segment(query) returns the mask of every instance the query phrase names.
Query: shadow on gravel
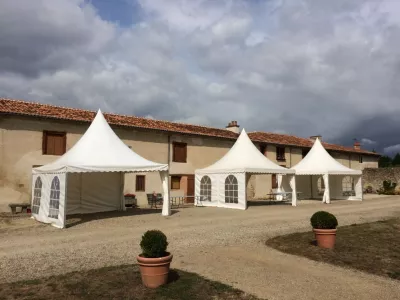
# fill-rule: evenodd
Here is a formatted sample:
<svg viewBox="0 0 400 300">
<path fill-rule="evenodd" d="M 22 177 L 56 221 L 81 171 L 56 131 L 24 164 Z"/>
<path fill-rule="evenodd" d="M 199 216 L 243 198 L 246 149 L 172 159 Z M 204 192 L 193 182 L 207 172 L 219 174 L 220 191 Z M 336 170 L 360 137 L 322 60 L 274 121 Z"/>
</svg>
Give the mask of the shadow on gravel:
<svg viewBox="0 0 400 300">
<path fill-rule="evenodd" d="M 115 218 L 130 216 L 142 215 L 155 214 L 161 214 L 161 209 L 137 208 L 129 208 L 125 211 L 118 211 L 106 212 L 86 214 L 76 214 L 67 216 L 66 227 L 69 228 L 85 223 L 90 222 L 96 220 Z M 171 215 L 175 214 L 180 211 L 179 210 L 171 210 Z"/>
</svg>

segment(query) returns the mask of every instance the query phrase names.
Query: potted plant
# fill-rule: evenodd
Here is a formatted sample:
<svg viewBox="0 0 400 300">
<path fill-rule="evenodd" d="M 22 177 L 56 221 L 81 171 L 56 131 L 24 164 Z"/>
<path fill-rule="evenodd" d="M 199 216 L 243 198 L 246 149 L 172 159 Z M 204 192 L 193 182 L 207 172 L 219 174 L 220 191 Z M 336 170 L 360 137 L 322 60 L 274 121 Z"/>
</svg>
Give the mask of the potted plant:
<svg viewBox="0 0 400 300">
<path fill-rule="evenodd" d="M 164 233 L 158 230 L 148 230 L 142 237 L 140 245 L 142 252 L 137 258 L 140 269 L 143 284 L 147 287 L 152 288 L 158 287 L 167 283 L 170 266 L 173 256 L 166 251 L 168 245 L 167 238 Z"/>
<path fill-rule="evenodd" d="M 324 211 L 318 211 L 312 215 L 311 219 L 310 219 L 318 246 L 324 248 L 333 249 L 335 244 L 336 236 L 336 229 L 338 225 L 338 221 L 334 215 L 328 212 Z"/>
<path fill-rule="evenodd" d="M 136 195 L 134 194 L 128 193 L 124 195 L 125 201 L 125 207 L 135 207 L 137 206 L 136 199 Z"/>
</svg>

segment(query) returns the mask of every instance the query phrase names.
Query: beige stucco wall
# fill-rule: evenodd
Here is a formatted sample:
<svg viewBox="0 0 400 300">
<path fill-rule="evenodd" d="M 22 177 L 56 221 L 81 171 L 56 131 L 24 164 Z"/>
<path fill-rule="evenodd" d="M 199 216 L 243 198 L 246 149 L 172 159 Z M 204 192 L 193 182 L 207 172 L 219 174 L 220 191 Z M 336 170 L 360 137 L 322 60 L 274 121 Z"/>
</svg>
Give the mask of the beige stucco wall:
<svg viewBox="0 0 400 300">
<path fill-rule="evenodd" d="M 12 116 L 1 117 L 0 125 L 0 211 L 9 211 L 8 203 L 15 202 L 29 202 L 31 187 L 31 170 L 33 165 L 42 165 L 52 162 L 60 156 L 42 155 L 42 132 L 46 130 L 67 132 L 67 151 L 74 145 L 88 128 L 88 123 L 79 124 L 70 122 L 29 118 Z M 206 167 L 222 157 L 233 145 L 234 141 L 204 137 L 206 138 L 175 134 L 170 137 L 170 154 L 171 160 L 170 173 L 179 175 L 194 174 L 195 169 Z M 150 160 L 161 163 L 168 163 L 168 134 L 163 132 L 136 130 L 131 128 L 118 128 L 113 128 L 119 137 L 138 154 Z M 139 206 L 147 205 L 146 193 L 161 192 L 161 181 L 159 173 L 147 173 L 145 179 L 145 192 L 137 192 L 135 188 L 136 174 L 125 174 L 125 193 L 133 193 L 137 195 Z M 172 141 L 187 142 L 187 163 L 172 163 Z M 182 177 L 181 190 L 171 190 L 171 196 L 183 196 L 186 186 L 184 181 L 186 177 Z"/>
</svg>

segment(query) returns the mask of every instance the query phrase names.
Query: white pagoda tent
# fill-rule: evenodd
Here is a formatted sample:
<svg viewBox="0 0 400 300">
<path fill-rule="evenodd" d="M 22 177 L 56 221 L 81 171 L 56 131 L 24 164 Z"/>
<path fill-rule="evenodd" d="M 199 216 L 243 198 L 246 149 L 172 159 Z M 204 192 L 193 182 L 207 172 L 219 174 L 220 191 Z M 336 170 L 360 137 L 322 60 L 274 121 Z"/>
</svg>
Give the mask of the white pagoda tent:
<svg viewBox="0 0 400 300">
<path fill-rule="evenodd" d="M 199 169 L 195 171 L 195 205 L 200 206 L 209 206 L 242 209 L 247 209 L 247 203 L 246 186 L 249 178 L 248 175 L 255 174 L 286 174 L 290 176 L 289 181 L 292 191 L 292 205 L 296 206 L 297 198 L 294 171 L 280 166 L 272 162 L 259 151 L 249 138 L 244 129 L 243 130 L 237 140 L 230 150 L 219 160 L 212 165 L 203 169 Z"/>
<path fill-rule="evenodd" d="M 99 110 L 91 125 L 77 143 L 65 154 L 53 162 L 32 170 L 32 215 L 34 219 L 45 223 L 49 223 L 60 228 L 65 228 L 66 214 L 78 214 L 121 210 L 125 210 L 124 199 L 124 174 L 134 172 L 160 172 L 164 195 L 162 215 L 170 215 L 170 210 L 168 180 L 168 165 L 154 162 L 145 159 L 130 149 L 125 143 L 121 141 L 108 124 L 100 110 Z"/>
<path fill-rule="evenodd" d="M 363 196 L 362 191 L 362 171 L 351 169 L 343 165 L 333 158 L 324 148 L 319 139 L 316 139 L 314 145 L 304 159 L 290 169 L 295 171 L 298 192 L 301 192 L 303 198 L 315 199 L 322 198 L 323 203 L 330 203 L 331 198 L 332 199 L 362 200 Z"/>
</svg>

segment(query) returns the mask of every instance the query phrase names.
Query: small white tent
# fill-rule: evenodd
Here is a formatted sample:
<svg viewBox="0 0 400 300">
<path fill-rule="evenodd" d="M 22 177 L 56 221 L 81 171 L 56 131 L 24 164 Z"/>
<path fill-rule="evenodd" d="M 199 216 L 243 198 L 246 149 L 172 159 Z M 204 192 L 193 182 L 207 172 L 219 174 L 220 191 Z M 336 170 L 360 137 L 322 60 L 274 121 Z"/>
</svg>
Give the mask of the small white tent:
<svg viewBox="0 0 400 300">
<path fill-rule="evenodd" d="M 164 194 L 163 215 L 170 215 L 168 180 L 168 165 L 156 163 L 145 159 L 137 154 L 121 141 L 108 124 L 100 110 L 99 110 L 91 125 L 77 143 L 64 155 L 52 163 L 32 169 L 32 215 L 36 220 L 53 225 L 60 228 L 65 228 L 66 214 L 92 213 L 125 209 L 123 192 L 124 186 L 124 173 L 133 172 L 160 172 Z"/>
<path fill-rule="evenodd" d="M 320 197 L 324 203 L 330 203 L 330 199 L 362 200 L 362 183 L 361 179 L 362 171 L 351 169 L 343 165 L 333 158 L 324 148 L 319 139 L 316 139 L 314 145 L 304 159 L 290 169 L 295 170 L 298 191 L 302 193 L 303 197 L 312 199 Z"/>
<path fill-rule="evenodd" d="M 244 129 L 231 149 L 219 160 L 211 166 L 201 169 L 195 171 L 195 192 L 196 198 L 195 205 L 200 206 L 210 206 L 243 209 L 247 208 L 246 186 L 247 180 L 246 174 L 292 174 L 289 181 L 293 192 L 292 197 L 292 205 L 296 206 L 296 188 L 295 184 L 294 171 L 280 166 L 272 162 L 259 151 L 249 138 Z"/>
</svg>

